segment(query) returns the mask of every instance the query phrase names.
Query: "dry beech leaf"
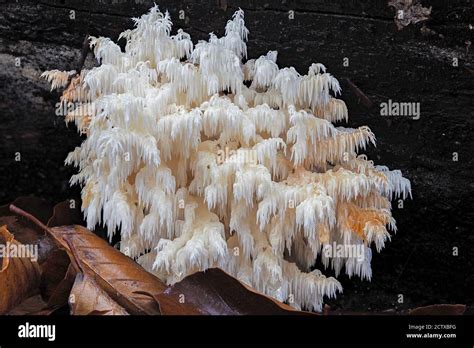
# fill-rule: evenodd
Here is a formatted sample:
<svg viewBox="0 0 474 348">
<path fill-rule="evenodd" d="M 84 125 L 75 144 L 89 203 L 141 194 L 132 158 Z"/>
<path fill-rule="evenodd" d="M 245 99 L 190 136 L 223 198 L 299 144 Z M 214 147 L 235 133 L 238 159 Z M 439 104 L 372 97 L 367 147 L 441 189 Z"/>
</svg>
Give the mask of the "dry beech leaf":
<svg viewBox="0 0 474 348">
<path fill-rule="evenodd" d="M 0 314 L 5 314 L 19 304 L 26 298 L 35 293 L 38 289 L 40 278 L 40 269 L 37 262 L 28 257 L 21 258 L 19 257 L 10 257 L 6 257 L 0 258 L 1 267 L 0 268 Z M 7 229 L 5 226 L 0 226 L 0 244 L 5 245 L 8 243 L 17 247 L 21 245 Z"/>
<path fill-rule="evenodd" d="M 72 315 L 128 315 L 127 311 L 110 297 L 107 293 L 98 286 L 95 281 L 88 276 L 80 273 L 78 273 L 69 297 L 69 301 Z"/>
<path fill-rule="evenodd" d="M 67 277 L 67 273 L 70 266 L 70 262 L 68 253 L 61 249 L 57 248 L 52 251 L 47 259 L 40 265 L 41 269 L 41 277 L 40 290 L 44 300 L 49 301 L 53 295 L 58 296 L 58 292 L 63 291 L 68 291 L 62 297 L 64 300 L 62 304 L 66 305 L 68 295 L 74 281 L 74 277 Z M 69 286 L 64 286 L 63 282 L 69 282 Z M 61 304 L 55 301 L 56 305 L 60 305 Z"/>
<path fill-rule="evenodd" d="M 163 315 L 170 314 L 191 314 L 214 315 L 283 315 L 310 314 L 312 313 L 298 311 L 289 306 L 264 295 L 256 292 L 248 287 L 232 276 L 217 268 L 213 268 L 202 272 L 195 273 L 170 287 L 164 292 L 155 297 L 160 304 L 161 311 Z"/>
<path fill-rule="evenodd" d="M 33 216 L 14 205 L 10 205 L 11 211 L 28 219 L 49 233 L 54 240 L 67 252 L 71 260 L 76 260 L 70 247 L 73 246 L 77 258 L 76 263 L 80 263 L 82 271 L 95 281 L 97 285 L 101 288 L 130 314 L 160 314 L 159 307 L 153 296 L 165 290 L 167 286 L 153 275 L 145 270 L 133 260 L 112 247 L 104 240 L 82 226 L 74 225 L 49 228 Z"/>
<path fill-rule="evenodd" d="M 41 313 L 47 305 L 42 299 L 41 295 L 38 294 L 27 298 L 14 308 L 8 312 L 8 315 L 34 315 L 37 313 Z"/>
<path fill-rule="evenodd" d="M 51 253 L 51 255 L 42 266 L 42 276 L 41 289 L 43 297 L 47 299 L 49 306 L 61 306 L 67 304 L 70 292 L 73 286 L 77 272 L 70 267 L 70 260 L 67 252 L 63 249 L 57 249 Z M 79 224 L 83 222 L 81 213 L 76 202 L 72 206 L 72 202 L 67 200 L 54 205 L 52 216 L 48 220 L 48 227 L 67 225 Z M 53 242 L 57 245 L 56 241 Z"/>
<path fill-rule="evenodd" d="M 133 260 L 112 247 L 104 240 L 82 226 L 68 226 L 56 227 L 49 229 L 56 240 L 68 251 L 70 258 L 75 259 L 69 245 L 74 247 L 81 266 L 85 274 L 92 278 L 109 296 L 131 314 L 160 314 L 159 307 L 153 297 L 166 289 L 166 285 L 161 282 L 158 278 L 146 271 Z"/>
<path fill-rule="evenodd" d="M 57 308 L 61 307 L 68 303 L 69 296 L 77 275 L 77 271 L 70 263 L 68 269 L 64 277 L 52 290 L 48 299 L 48 307 Z"/>
<path fill-rule="evenodd" d="M 38 294 L 28 298 L 23 301 L 17 306 L 15 308 L 8 312 L 8 315 L 50 315 L 59 308 L 57 307 L 52 307 L 48 306 L 46 302 L 45 302 L 40 294 Z"/>
<path fill-rule="evenodd" d="M 12 232 L 16 239 L 23 243 L 34 244 L 38 244 L 39 258 L 38 262 L 41 270 L 40 292 L 41 290 L 42 300 L 47 301 L 48 305 L 48 311 L 66 305 L 77 272 L 72 270 L 67 273 L 70 263 L 69 257 L 66 251 L 58 248 L 57 242 L 49 235 L 45 233 L 43 228 L 21 216 L 14 215 L 13 217 L 8 205 L 0 207 L 0 225 L 3 223 L 8 225 L 8 229 Z M 66 201 L 56 204 L 53 209 L 43 200 L 33 196 L 24 196 L 16 199 L 12 204 L 26 211 L 42 223 L 48 222 L 48 226 L 68 225 L 82 222 L 82 218 L 80 210 L 77 206 L 72 206 L 70 201 Z"/>
<path fill-rule="evenodd" d="M 56 288 L 63 279 L 70 263 L 69 257 L 65 251 L 58 248 L 57 244 L 51 236 L 45 233 L 44 229 L 33 222 L 20 215 L 14 215 L 5 205 L 0 208 L 0 225 L 4 223 L 17 241 L 23 244 L 33 245 L 38 247 L 38 263 L 40 267 L 41 274 L 41 278 L 39 286 L 43 300 L 47 301 Z M 27 209 L 32 214 L 38 214 L 40 222 L 45 222 L 51 219 L 51 215 L 54 211 L 45 201 L 32 196 L 18 197 L 13 203 L 20 205 L 23 209 Z M 66 299 L 62 305 L 67 304 L 67 295 L 61 297 Z M 73 277 L 70 283 L 69 290 L 72 286 L 74 279 Z"/>
<path fill-rule="evenodd" d="M 408 315 L 463 315 L 467 306 L 460 304 L 437 304 L 435 305 L 431 305 L 423 307 L 416 308 L 409 311 Z"/>
</svg>

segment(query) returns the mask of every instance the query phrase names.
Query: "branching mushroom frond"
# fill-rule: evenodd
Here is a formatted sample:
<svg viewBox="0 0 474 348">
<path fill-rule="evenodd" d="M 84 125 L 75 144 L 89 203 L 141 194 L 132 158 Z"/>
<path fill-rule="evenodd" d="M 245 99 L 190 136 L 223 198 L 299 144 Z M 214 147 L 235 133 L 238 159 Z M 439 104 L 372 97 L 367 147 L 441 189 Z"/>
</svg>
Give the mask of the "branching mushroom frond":
<svg viewBox="0 0 474 348">
<path fill-rule="evenodd" d="M 155 5 L 148 13 L 134 20 L 134 28 L 123 32 L 119 38 L 126 40 L 125 50 L 108 38 L 91 36 L 90 44 L 100 65 L 80 73 L 52 70 L 42 74 L 54 88 L 66 87 L 61 100 L 62 106 L 67 106 L 66 121 L 73 122 L 86 137 L 82 144 L 69 154 L 65 162 L 79 168 L 69 183 L 82 185 L 82 207 L 88 228 L 93 229 L 99 224 L 107 226 L 108 237 L 121 233 L 120 249 L 170 285 L 190 274 L 213 267 L 220 267 L 255 289 L 297 308 L 320 311 L 325 298 L 333 298 L 343 288 L 337 280 L 313 269 L 316 262 L 333 269 L 336 276 L 341 273 L 371 280 L 372 248 L 379 253 L 397 229 L 391 213 L 391 199 L 412 197 L 410 182 L 399 171 L 376 165 L 361 153 L 370 144 L 375 145 L 375 136 L 368 127 L 346 128 L 332 124 L 349 120 L 345 102 L 337 98 L 341 91 L 339 83 L 321 63 L 312 64 L 304 76 L 293 67 L 279 68 L 276 50 L 246 62 L 248 31 L 245 25 L 244 12 L 239 9 L 227 23 L 223 37 L 210 33 L 208 40 L 193 44 L 190 35 L 179 29 L 173 33 L 171 18 Z"/>
<path fill-rule="evenodd" d="M 55 69 L 54 70 L 46 71 L 41 74 L 41 77 L 46 79 L 51 85 L 51 91 L 56 89 L 65 87 L 68 83 L 71 76 L 75 75 L 76 71 L 75 70 L 69 71 L 62 71 Z"/>
</svg>

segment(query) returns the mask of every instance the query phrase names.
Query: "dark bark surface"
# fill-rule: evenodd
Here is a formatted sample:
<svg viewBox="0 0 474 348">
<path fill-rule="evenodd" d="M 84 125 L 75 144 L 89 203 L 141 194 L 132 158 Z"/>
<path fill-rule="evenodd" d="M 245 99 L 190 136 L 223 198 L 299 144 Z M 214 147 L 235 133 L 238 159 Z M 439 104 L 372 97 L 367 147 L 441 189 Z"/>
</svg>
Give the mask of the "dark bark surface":
<svg viewBox="0 0 474 348">
<path fill-rule="evenodd" d="M 377 136 L 377 147 L 366 152 L 376 163 L 399 169 L 412 181 L 413 199 L 405 201 L 402 209 L 394 202 L 393 212 L 398 224 L 398 232 L 384 250 L 373 258 L 373 280 L 368 282 L 340 277 L 344 291 L 331 305 L 351 310 L 403 309 L 436 303 L 473 303 L 474 190 L 473 175 L 473 65 L 470 44 L 473 40 L 472 1 L 464 0 L 421 2 L 426 6 L 432 6 L 431 18 L 422 30 L 422 24 L 410 25 L 399 32 L 394 22 L 395 10 L 387 6 L 386 1 L 266 1 L 156 1 L 162 10 L 169 9 L 175 28 L 181 28 L 190 33 L 195 43 L 200 39 L 207 39 L 210 31 L 222 36 L 226 22 L 238 7 L 245 10 L 246 24 L 250 31 L 248 46 L 249 57 L 256 58 L 270 50 L 278 50 L 279 66 L 293 66 L 302 74 L 312 62 L 322 62 L 344 87 L 342 96 L 349 108 L 349 126 L 368 125 Z M 121 31 L 132 26 L 130 18 L 145 13 L 154 2 L 142 0 L 64 1 L 0 1 L 0 203 L 6 203 L 21 195 L 32 193 L 55 202 L 79 196 L 79 187 L 69 188 L 68 181 L 75 169 L 62 166 L 67 153 L 80 144 L 81 139 L 73 128 L 66 128 L 62 118 L 55 116 L 55 106 L 60 94 L 49 92 L 48 85 L 38 77 L 46 69 L 74 70 L 80 62 L 82 45 L 86 34 L 108 36 L 115 40 Z M 420 102 L 421 112 L 420 120 L 380 116 L 380 103 L 390 100 L 401 102 Z M 85 64 L 90 67 L 94 62 L 90 53 Z M 15 161 L 16 152 L 21 153 L 21 161 Z M 453 247 L 458 247 L 459 255 L 453 256 Z M 349 59 L 349 66 L 343 66 L 344 57 Z M 288 11 L 294 11 L 294 19 L 289 19 Z M 179 10 L 184 10 L 184 19 L 179 18 Z M 458 161 L 453 161 L 453 153 L 458 153 Z M 398 303 L 399 295 L 403 295 L 404 303 Z M 455 58 L 459 61 L 458 66 L 452 66 Z M 70 19 L 72 9 L 76 19 Z"/>
</svg>

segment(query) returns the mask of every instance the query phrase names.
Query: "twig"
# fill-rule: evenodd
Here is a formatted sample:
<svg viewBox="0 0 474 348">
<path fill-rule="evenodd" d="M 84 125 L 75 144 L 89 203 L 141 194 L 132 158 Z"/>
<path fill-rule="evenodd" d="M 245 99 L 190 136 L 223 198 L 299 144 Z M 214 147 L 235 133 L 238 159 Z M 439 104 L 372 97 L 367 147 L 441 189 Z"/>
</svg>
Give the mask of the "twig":
<svg viewBox="0 0 474 348">
<path fill-rule="evenodd" d="M 77 74 L 79 74 L 83 67 L 86 59 L 89 52 L 89 34 L 86 34 L 86 35 L 83 42 L 80 60 L 79 59 L 78 65 L 76 69 Z"/>
<path fill-rule="evenodd" d="M 401 272 L 400 273 L 397 277 L 395 281 L 392 286 L 394 287 L 397 283 L 401 276 L 405 270 L 412 256 L 417 248 L 416 244 L 412 251 L 409 255 L 403 267 Z"/>
<path fill-rule="evenodd" d="M 45 231 L 51 234 L 50 228 L 45 225 L 39 220 L 35 217 L 29 213 L 18 207 L 13 204 L 10 204 L 9 207 L 10 211 L 14 213 L 23 217 L 32 222 Z"/>
<path fill-rule="evenodd" d="M 363 105 L 370 109 L 373 107 L 373 103 L 368 96 L 361 91 L 349 78 L 346 78 L 346 80 L 352 90 L 359 98 L 362 101 Z"/>
<path fill-rule="evenodd" d="M 471 74 L 474 74 L 474 70 L 471 69 L 467 67 L 464 67 L 465 70 Z"/>
</svg>

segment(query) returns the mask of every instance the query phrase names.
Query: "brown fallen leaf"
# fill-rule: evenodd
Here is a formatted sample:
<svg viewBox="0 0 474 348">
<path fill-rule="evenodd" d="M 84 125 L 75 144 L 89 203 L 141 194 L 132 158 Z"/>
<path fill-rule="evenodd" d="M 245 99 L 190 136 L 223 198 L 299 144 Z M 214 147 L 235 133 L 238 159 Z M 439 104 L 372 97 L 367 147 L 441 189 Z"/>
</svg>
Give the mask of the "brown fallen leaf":
<svg viewBox="0 0 474 348">
<path fill-rule="evenodd" d="M 72 315 L 128 315 L 127 311 L 110 297 L 107 293 L 98 286 L 96 282 L 87 275 L 80 273 L 78 273 L 69 297 L 69 302 Z"/>
<path fill-rule="evenodd" d="M 202 272 L 195 273 L 189 276 L 165 290 L 164 292 L 154 297 L 160 304 L 161 311 L 162 315 L 187 314 L 216 315 L 280 315 L 311 314 L 313 313 L 298 311 L 289 306 L 257 292 L 242 283 L 222 270 L 217 268 L 213 268 Z"/>
<path fill-rule="evenodd" d="M 52 290 L 48 299 L 48 307 L 54 308 L 58 308 L 68 303 L 69 296 L 72 288 L 74 284 L 77 272 L 70 263 L 68 269 L 64 277 Z"/>
<path fill-rule="evenodd" d="M 43 301 L 49 301 L 49 298 L 59 284 L 64 278 L 70 262 L 67 253 L 63 250 L 59 249 L 57 243 L 39 226 L 20 215 L 12 215 L 11 211 L 3 206 L 0 209 L 0 225 L 3 223 L 7 225 L 7 229 L 14 235 L 15 240 L 23 244 L 33 245 L 38 248 L 38 263 L 41 273 L 41 278 L 39 288 Z M 13 203 L 21 205 L 24 209 L 28 209 L 39 216 L 40 221 L 44 222 L 50 220 L 53 210 L 45 201 L 32 196 L 18 197 Z M 66 295 L 61 297 L 64 301 L 63 305 L 67 304 L 67 299 L 69 292 Z M 72 286 L 74 278 L 70 282 L 69 291 Z M 67 221 L 63 217 L 62 221 Z M 61 306 L 57 302 L 56 306 Z"/>
<path fill-rule="evenodd" d="M 70 259 L 74 258 L 68 244 L 73 245 L 77 252 L 78 257 L 85 274 L 93 278 L 100 287 L 114 300 L 131 314 L 160 314 L 160 309 L 153 297 L 166 289 L 166 285 L 156 277 L 145 270 L 133 260 L 112 247 L 107 242 L 83 227 L 75 225 L 50 228 L 51 232 L 55 238 L 70 254 Z"/>
<path fill-rule="evenodd" d="M 66 304 L 67 302 L 76 277 L 77 271 L 70 267 L 70 260 L 66 250 L 59 249 L 52 252 L 46 263 L 42 268 L 42 275 L 41 290 L 44 298 L 48 299 L 49 306 L 60 306 Z M 67 200 L 54 205 L 52 216 L 48 220 L 47 226 L 52 227 L 66 225 L 80 224 L 83 223 L 82 216 L 78 202 Z"/>
<path fill-rule="evenodd" d="M 38 263 L 30 257 L 10 257 L 13 255 L 5 255 L 3 251 L 0 260 L 1 264 L 0 271 L 0 314 L 4 314 L 8 312 L 25 299 L 35 293 L 38 289 L 40 278 L 40 269 Z M 21 248 L 22 244 L 15 240 L 13 235 L 9 232 L 5 226 L 0 226 L 0 245 L 4 251 Z"/>
<path fill-rule="evenodd" d="M 41 269 L 41 281 L 39 287 L 44 300 L 48 302 L 54 293 L 56 296 L 55 304 L 59 306 L 62 305 L 58 302 L 58 291 L 68 291 L 61 298 L 64 300 L 63 305 L 67 303 L 67 298 L 74 281 L 75 272 L 72 278 L 66 276 L 70 265 L 70 261 L 67 252 L 58 248 L 51 251 L 48 258 L 40 265 Z M 69 286 L 60 285 L 63 282 L 68 282 Z"/>
<path fill-rule="evenodd" d="M 70 259 L 75 260 L 69 245 L 73 245 L 84 270 L 87 275 L 94 279 L 97 284 L 118 303 L 126 309 L 130 314 L 160 314 L 158 305 L 152 295 L 162 291 L 167 287 L 159 279 L 146 271 L 134 261 L 109 245 L 107 242 L 82 226 L 66 226 L 50 228 L 30 214 L 11 204 L 9 209 L 14 213 L 26 218 L 50 234 L 57 244 L 67 251 Z"/>
<path fill-rule="evenodd" d="M 408 315 L 463 315 L 467 306 L 460 304 L 437 304 L 435 305 L 431 305 L 423 307 L 416 308 L 409 311 Z"/>
<path fill-rule="evenodd" d="M 112 247 L 104 240 L 82 226 L 74 225 L 49 228 L 33 216 L 14 205 L 10 205 L 11 211 L 26 218 L 36 224 L 49 233 L 60 246 L 67 251 L 71 260 L 76 260 L 70 245 L 74 247 L 76 256 L 85 274 L 94 279 L 98 286 L 104 290 L 109 296 L 131 314 L 160 314 L 159 307 L 153 296 L 164 291 L 167 287 L 157 277 L 146 271 L 133 260 Z"/>
<path fill-rule="evenodd" d="M 8 315 L 50 315 L 59 308 L 57 307 L 50 307 L 42 298 L 40 294 L 37 294 L 26 299 L 14 308 L 8 312 Z"/>
</svg>

